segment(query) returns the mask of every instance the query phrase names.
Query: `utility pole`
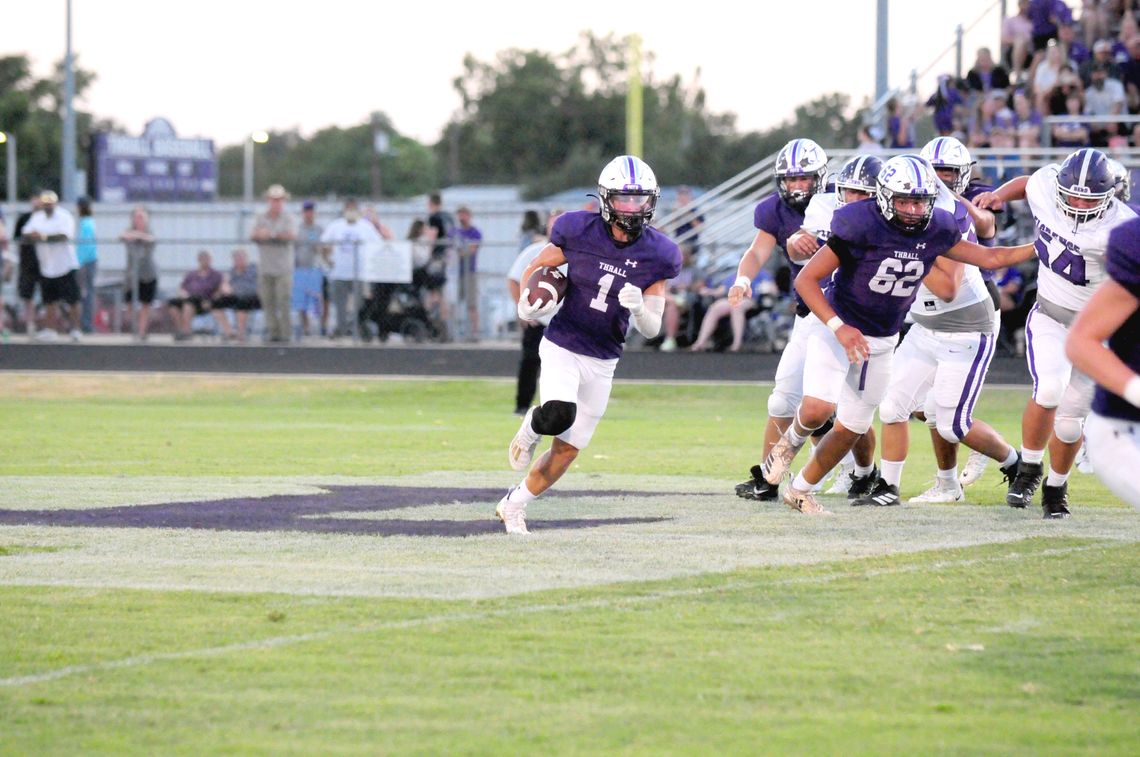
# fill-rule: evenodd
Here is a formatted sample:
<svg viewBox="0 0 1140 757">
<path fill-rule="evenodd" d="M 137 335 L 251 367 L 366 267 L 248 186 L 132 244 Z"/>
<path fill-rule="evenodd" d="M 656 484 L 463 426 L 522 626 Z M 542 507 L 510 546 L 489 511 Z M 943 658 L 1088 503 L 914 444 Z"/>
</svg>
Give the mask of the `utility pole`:
<svg viewBox="0 0 1140 757">
<path fill-rule="evenodd" d="M 64 63 L 64 82 L 63 105 L 64 110 L 62 134 L 61 165 L 61 191 L 63 202 L 74 203 L 78 198 L 76 183 L 76 125 L 73 104 L 75 86 L 71 31 L 72 27 L 72 1 L 66 0 L 66 47 Z"/>
</svg>

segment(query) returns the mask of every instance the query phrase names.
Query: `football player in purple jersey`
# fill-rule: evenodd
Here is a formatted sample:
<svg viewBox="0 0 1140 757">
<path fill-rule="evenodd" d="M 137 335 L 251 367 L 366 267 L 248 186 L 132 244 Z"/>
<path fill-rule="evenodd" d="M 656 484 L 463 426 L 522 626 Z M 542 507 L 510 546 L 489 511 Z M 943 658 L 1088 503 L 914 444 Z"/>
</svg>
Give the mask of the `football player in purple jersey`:
<svg viewBox="0 0 1140 757">
<path fill-rule="evenodd" d="M 795 419 L 771 451 L 765 463 L 767 482 L 778 485 L 809 434 L 835 413 L 836 423 L 816 448 L 811 459 L 784 492 L 783 499 L 791 508 L 810 513 L 824 512 L 811 491 L 868 428 L 887 387 L 898 332 L 924 278 L 940 256 L 978 266 L 998 268 L 1032 258 L 1033 246 L 985 248 L 962 238 L 957 221 L 948 211 L 935 207 L 939 185 L 932 166 L 918 155 L 901 155 L 886 161 L 878 177 L 875 202 L 856 202 L 835 210 L 828 243 L 816 252 L 796 280 L 795 287 L 811 312 L 803 394 Z M 880 478 L 868 498 L 872 504 L 892 487 Z M 832 281 L 825 294 L 820 283 L 830 277 Z"/>
<path fill-rule="evenodd" d="M 1140 508 L 1140 480 L 1136 473 L 1140 466 L 1140 314 L 1140 223 L 1140 217 L 1119 225 L 1110 233 L 1105 259 L 1107 278 L 1083 308 L 1070 328 L 1066 342 L 1066 353 L 1074 366 L 1096 382 L 1091 414 L 1084 429 L 1089 455 L 1097 475 L 1117 496 L 1134 507 Z"/>
<path fill-rule="evenodd" d="M 560 479 L 590 440 L 608 404 L 614 371 L 622 351 L 630 320 L 638 331 L 651 339 L 660 331 L 667 281 L 679 275 L 682 263 L 680 250 L 670 238 L 649 226 L 661 191 L 649 165 L 634 156 L 618 156 L 602 170 L 597 184 L 601 212 L 581 211 L 563 214 L 553 225 L 549 243 L 526 268 L 519 279 L 525 284 L 518 303 L 518 316 L 524 320 L 534 320 L 555 309 L 556 300 L 537 307 L 531 306 L 525 283 L 537 268 L 567 265 L 568 288 L 538 347 L 543 367 L 539 384 L 541 405 L 529 409 L 508 449 L 508 462 L 515 471 L 528 469 L 542 436 L 554 436 L 550 449 L 537 460 L 523 480 L 509 491 L 495 510 L 509 534 L 526 533 L 525 506 Z"/>
</svg>

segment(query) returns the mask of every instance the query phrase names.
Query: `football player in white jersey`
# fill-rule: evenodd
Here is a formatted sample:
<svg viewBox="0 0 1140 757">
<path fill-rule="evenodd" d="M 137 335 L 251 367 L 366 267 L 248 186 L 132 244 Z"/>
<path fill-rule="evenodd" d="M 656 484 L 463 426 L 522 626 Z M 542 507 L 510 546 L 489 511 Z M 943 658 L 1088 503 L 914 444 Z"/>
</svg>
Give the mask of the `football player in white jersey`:
<svg viewBox="0 0 1140 757">
<path fill-rule="evenodd" d="M 972 412 L 983 385 L 994 352 L 997 321 L 994 301 L 978 268 L 941 257 L 920 287 L 907 318 L 914 324 L 895 353 L 890 382 L 879 411 L 882 428 L 881 471 L 886 485 L 876 499 L 862 504 L 897 504 L 901 475 L 909 447 L 909 419 L 913 413 L 922 413 L 931 431 L 938 471 L 933 487 L 909 501 L 921 503 L 961 501 L 964 497 L 957 470 L 957 449 L 960 442 L 1000 462 L 1008 479 L 1016 473 L 1017 453 L 990 425 L 972 419 Z M 928 160 L 941 182 L 936 205 L 952 213 L 963 238 L 972 241 L 995 237 L 996 225 L 992 211 L 978 209 L 960 196 L 970 183 L 972 160 L 966 148 L 954 137 L 937 137 L 926 145 L 919 155 Z"/>
<path fill-rule="evenodd" d="M 1106 154 L 1093 148 L 1082 148 L 1070 154 L 1061 165 L 1047 165 L 1030 176 L 1021 176 L 974 200 L 980 208 L 997 208 L 1010 200 L 1027 199 L 1037 228 L 1035 247 L 1039 258 L 1038 297 L 1026 324 L 1027 356 L 1034 387 L 1022 419 L 1022 460 L 1007 493 L 1007 505 L 1020 508 L 1028 507 L 1043 477 L 1044 447 L 1049 446 L 1050 470 L 1042 491 L 1042 505 L 1045 518 L 1063 518 L 1069 516 L 1067 481 L 1082 439 L 1083 424 L 1090 408 L 1094 385 L 1088 377 L 1072 368 L 1063 348 L 1070 324 L 1105 278 L 1104 257 L 1110 231 L 1137 216 L 1133 210 L 1115 198 L 1116 182 Z"/>
</svg>

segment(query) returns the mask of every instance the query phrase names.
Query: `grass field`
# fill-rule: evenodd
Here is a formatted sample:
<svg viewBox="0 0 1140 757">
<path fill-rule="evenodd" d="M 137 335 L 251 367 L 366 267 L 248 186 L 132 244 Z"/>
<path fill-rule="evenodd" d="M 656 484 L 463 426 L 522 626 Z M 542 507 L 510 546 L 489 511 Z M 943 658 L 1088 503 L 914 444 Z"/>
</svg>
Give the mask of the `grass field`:
<svg viewBox="0 0 1140 757">
<path fill-rule="evenodd" d="M 493 753 L 1140 754 L 1140 551 L 1140 514 L 1121 505 L 1091 476 L 1073 475 L 1073 519 L 1057 523 L 1005 507 L 995 465 L 962 504 L 863 511 L 829 499 L 834 517 L 816 518 L 736 499 L 730 490 L 754 461 L 768 390 L 749 386 L 619 385 L 593 443 L 558 489 L 530 506 L 531 537 L 507 539 L 490 521 L 498 495 L 519 478 L 505 467 L 505 445 L 516 428 L 510 383 L 3 374 L 0 384 L 0 476 L 0 753 Z M 1016 442 L 1024 390 L 987 390 L 976 412 Z M 925 430 L 916 425 L 902 493 L 920 493 L 935 473 Z"/>
</svg>

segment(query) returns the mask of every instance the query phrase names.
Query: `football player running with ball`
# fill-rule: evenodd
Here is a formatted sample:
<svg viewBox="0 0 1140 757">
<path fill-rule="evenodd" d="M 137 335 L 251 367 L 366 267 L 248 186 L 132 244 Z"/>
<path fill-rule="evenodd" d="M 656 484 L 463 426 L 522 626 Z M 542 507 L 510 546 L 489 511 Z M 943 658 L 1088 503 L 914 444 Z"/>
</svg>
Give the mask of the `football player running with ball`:
<svg viewBox="0 0 1140 757">
<path fill-rule="evenodd" d="M 540 405 L 529 410 L 508 449 L 508 462 L 515 471 L 530 469 L 522 481 L 510 490 L 495 509 L 509 534 L 526 534 L 526 505 L 557 482 L 587 445 L 607 407 L 614 373 L 631 319 L 637 331 L 650 338 L 657 336 L 663 315 L 666 281 L 677 276 L 681 269 L 681 251 L 668 237 L 649 226 L 661 191 L 649 165 L 634 156 L 618 156 L 603 169 L 598 180 L 600 212 L 582 211 L 563 214 L 551 228 L 550 242 L 524 271 L 520 280 L 526 283 L 537 268 L 566 265 L 569 282 L 559 311 L 552 319 L 538 348 L 543 367 L 539 382 Z M 518 316 L 524 320 L 534 320 L 554 309 L 557 299 L 536 307 L 529 303 L 529 290 L 524 289 L 518 303 Z M 551 448 L 530 465 L 542 436 L 553 436 Z"/>
<path fill-rule="evenodd" d="M 940 256 L 978 266 L 998 268 L 1032 258 L 1033 246 L 986 248 L 962 238 L 956 220 L 948 211 L 935 207 L 939 181 L 932 166 L 918 155 L 901 155 L 886 161 L 878 177 L 875 202 L 856 202 L 837 209 L 832 218 L 830 238 L 798 275 L 795 287 L 812 312 L 805 325 L 809 330 L 802 399 L 793 422 L 765 460 L 767 482 L 778 485 L 809 434 L 836 413 L 835 424 L 816 448 L 810 461 L 783 493 L 784 503 L 805 513 L 824 513 L 811 490 L 852 447 L 857 438 L 866 432 L 888 386 L 895 347 L 904 318 L 916 296 L 918 287 Z M 880 478 L 869 497 L 881 496 L 889 485 Z M 829 278 L 833 280 L 825 295 L 820 283 Z"/>
</svg>

